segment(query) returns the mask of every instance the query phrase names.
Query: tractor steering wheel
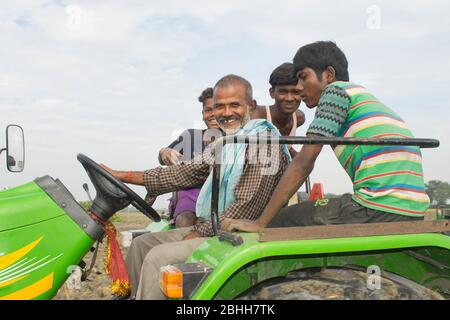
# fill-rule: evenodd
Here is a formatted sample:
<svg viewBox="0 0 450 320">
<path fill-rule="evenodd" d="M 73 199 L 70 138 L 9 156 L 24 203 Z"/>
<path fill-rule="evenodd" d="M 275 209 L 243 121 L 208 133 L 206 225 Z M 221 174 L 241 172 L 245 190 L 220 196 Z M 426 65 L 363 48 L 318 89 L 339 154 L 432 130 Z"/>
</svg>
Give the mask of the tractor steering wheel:
<svg viewBox="0 0 450 320">
<path fill-rule="evenodd" d="M 154 221 L 158 223 L 161 219 L 159 215 L 147 202 L 122 182 L 116 178 L 98 164 L 88 157 L 82 154 L 78 154 L 77 158 L 85 169 L 96 190 L 96 196 L 92 205 L 92 210 L 98 215 L 105 220 L 109 219 L 114 213 L 126 207 L 131 203 L 135 208 Z"/>
</svg>

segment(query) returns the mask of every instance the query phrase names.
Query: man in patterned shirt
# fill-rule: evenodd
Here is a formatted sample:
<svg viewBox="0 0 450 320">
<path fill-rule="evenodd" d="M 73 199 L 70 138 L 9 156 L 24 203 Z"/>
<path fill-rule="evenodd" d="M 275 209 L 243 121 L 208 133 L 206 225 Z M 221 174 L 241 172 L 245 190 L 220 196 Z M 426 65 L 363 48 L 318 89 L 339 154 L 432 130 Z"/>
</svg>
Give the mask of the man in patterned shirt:
<svg viewBox="0 0 450 320">
<path fill-rule="evenodd" d="M 191 227 L 178 229 L 164 232 L 144 234 L 133 240 L 126 259 L 132 291 L 131 295 L 137 299 L 163 299 L 164 297 L 159 287 L 158 279 L 160 267 L 170 264 L 185 262 L 196 248 L 214 234 L 211 221 L 206 219 Z M 267 144 L 258 148 L 258 152 L 241 144 L 245 158 L 240 175 L 230 175 L 229 179 L 223 179 L 222 184 L 226 184 L 229 189 L 233 179 L 238 180 L 234 190 L 231 194 L 227 193 L 227 202 L 231 196 L 235 200 L 227 206 L 220 214 L 220 222 L 227 218 L 244 219 L 256 219 L 270 199 L 271 194 L 275 188 L 288 164 L 288 152 L 285 147 L 275 144 Z M 147 201 L 160 194 L 182 189 L 205 183 L 202 189 L 208 186 L 208 179 L 214 159 L 214 142 L 208 146 L 203 154 L 192 161 L 166 167 L 160 167 L 142 172 L 136 172 L 116 171 L 104 166 L 111 173 L 117 178 L 124 182 L 145 186 L 148 192 Z M 236 75 L 228 75 L 218 81 L 214 88 L 214 114 L 221 129 L 227 134 L 234 134 L 252 126 L 260 129 L 260 134 L 268 134 L 266 127 L 276 128 L 265 120 L 250 120 L 250 114 L 256 104 L 252 97 L 252 87 L 248 81 Z M 204 203 L 202 208 L 208 208 L 209 203 Z M 232 158 L 231 167 L 236 167 L 235 163 Z M 226 145 L 222 155 L 227 153 Z M 221 171 L 226 172 L 223 164 Z"/>
<path fill-rule="evenodd" d="M 338 160 L 353 182 L 354 194 L 346 194 L 338 198 L 312 202 L 306 202 L 280 210 L 292 195 L 304 182 L 313 169 L 315 161 L 322 149 L 323 145 L 304 145 L 285 173 L 264 211 L 257 220 L 242 220 L 227 219 L 222 226 L 229 230 L 239 230 L 253 232 L 265 227 L 275 227 L 401 221 L 422 220 L 429 205 L 429 199 L 425 191 L 421 154 L 419 147 L 389 146 L 340 145 L 332 147 Z M 402 119 L 393 111 L 384 105 L 364 87 L 349 82 L 348 65 L 345 55 L 334 43 L 321 41 L 300 48 L 294 58 L 295 71 L 299 81 L 298 87 L 301 91 L 302 99 L 309 108 L 317 107 L 314 119 L 307 132 L 307 136 L 370 138 L 413 138 L 412 134 Z"/>
</svg>

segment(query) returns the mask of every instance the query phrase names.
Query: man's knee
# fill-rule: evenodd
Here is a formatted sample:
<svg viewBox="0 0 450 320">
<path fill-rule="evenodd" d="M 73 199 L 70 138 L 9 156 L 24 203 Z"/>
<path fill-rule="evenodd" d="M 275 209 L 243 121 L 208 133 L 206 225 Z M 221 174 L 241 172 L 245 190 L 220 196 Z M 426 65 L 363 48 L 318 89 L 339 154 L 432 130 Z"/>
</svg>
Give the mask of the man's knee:
<svg viewBox="0 0 450 320">
<path fill-rule="evenodd" d="M 152 249 L 152 240 L 153 234 L 151 233 L 147 233 L 149 234 L 144 234 L 134 238 L 128 250 L 127 258 L 132 255 L 136 257 L 141 255 L 141 259 L 143 259 L 147 252 Z"/>
<path fill-rule="evenodd" d="M 147 253 L 144 259 L 143 266 L 143 270 L 145 269 L 146 273 L 147 272 L 151 271 L 148 269 L 155 269 L 152 271 L 158 272 L 160 267 L 167 264 L 173 263 L 172 259 L 171 258 L 171 253 L 167 251 L 167 247 L 163 244 L 154 247 Z"/>
<path fill-rule="evenodd" d="M 138 248 L 142 247 L 144 244 L 144 238 L 142 236 L 144 235 L 141 235 L 133 239 L 130 245 L 129 251 L 133 251 L 137 249 Z"/>
<path fill-rule="evenodd" d="M 137 250 L 139 250 L 141 239 L 140 241 L 139 237 L 134 239 L 133 239 L 128 250 L 127 257 L 128 258 L 133 253 L 137 252 Z"/>
<path fill-rule="evenodd" d="M 197 239 L 182 241 L 177 241 L 165 243 L 160 244 L 153 247 L 146 255 L 144 260 L 144 264 L 148 266 L 149 265 L 155 266 L 158 268 L 163 265 L 175 263 L 180 263 L 184 262 L 201 243 L 207 239 L 204 238 L 197 238 Z"/>
<path fill-rule="evenodd" d="M 177 217 L 175 223 L 175 227 L 178 228 L 189 227 L 194 225 L 196 221 L 196 217 L 194 213 L 192 212 L 181 212 Z"/>
</svg>

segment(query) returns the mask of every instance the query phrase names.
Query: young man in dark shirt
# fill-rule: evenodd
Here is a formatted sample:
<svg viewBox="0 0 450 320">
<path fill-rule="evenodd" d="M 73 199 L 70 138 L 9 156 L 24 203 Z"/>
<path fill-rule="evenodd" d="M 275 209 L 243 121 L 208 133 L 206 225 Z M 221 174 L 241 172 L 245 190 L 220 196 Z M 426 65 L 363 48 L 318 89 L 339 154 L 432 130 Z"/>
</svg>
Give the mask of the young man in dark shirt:
<svg viewBox="0 0 450 320">
<path fill-rule="evenodd" d="M 270 76 L 269 81 L 271 88 L 269 89 L 269 93 L 272 99 L 274 99 L 274 104 L 270 106 L 258 106 L 252 115 L 252 119 L 266 119 L 275 125 L 283 136 L 296 136 L 296 129 L 302 125 L 305 121 L 305 115 L 299 108 L 301 102 L 300 91 L 297 87 L 298 80 L 295 75 L 293 63 L 283 63 L 274 70 Z M 291 155 L 293 158 L 297 152 L 293 148 L 289 148 Z"/>
<path fill-rule="evenodd" d="M 190 129 L 186 130 L 174 141 L 167 147 L 161 149 L 158 158 L 161 165 L 172 165 L 184 162 L 191 161 L 194 157 L 203 153 L 205 148 L 209 143 L 211 138 L 218 135 L 221 135 L 218 124 L 213 113 L 213 88 L 207 88 L 202 93 L 198 99 L 203 105 L 202 114 L 203 120 L 208 129 Z M 174 192 L 169 206 L 170 217 L 177 228 L 188 227 L 194 225 L 196 221 L 196 216 L 195 209 L 198 196 L 202 185 Z"/>
</svg>

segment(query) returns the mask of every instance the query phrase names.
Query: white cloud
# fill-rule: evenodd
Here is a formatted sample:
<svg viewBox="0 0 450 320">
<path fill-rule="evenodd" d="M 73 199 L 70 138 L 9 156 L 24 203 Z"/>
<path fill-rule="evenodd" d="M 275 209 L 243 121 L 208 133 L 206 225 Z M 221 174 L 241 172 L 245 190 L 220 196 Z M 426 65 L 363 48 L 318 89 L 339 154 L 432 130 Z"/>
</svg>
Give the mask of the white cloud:
<svg viewBox="0 0 450 320">
<path fill-rule="evenodd" d="M 449 84 L 446 72 L 450 66 L 448 39 L 450 28 L 445 17 L 450 8 L 448 1 L 402 1 L 393 3 L 389 1 L 315 1 L 217 1 L 118 1 L 16 1 L 3 4 L 0 10 L 0 61 L 0 109 L 2 113 L 0 132 L 7 123 L 18 123 L 24 126 L 27 145 L 27 162 L 25 172 L 17 176 L 3 171 L 1 187 L 15 185 L 45 174 L 60 178 L 77 197 L 86 199 L 80 185 L 88 179 L 74 157 L 79 151 L 119 169 L 145 169 L 157 165 L 156 152 L 180 130 L 198 124 L 201 115 L 197 97 L 204 88 L 211 85 L 227 72 L 240 73 L 251 80 L 257 100 L 262 104 L 269 103 L 267 78 L 274 67 L 291 59 L 300 45 L 317 40 L 335 40 L 347 54 L 353 79 L 370 88 L 383 101 L 405 118 L 417 136 L 437 137 L 443 140 L 441 149 L 425 152 L 424 169 L 430 177 L 450 180 L 444 168 L 450 152 L 445 142 L 449 132 L 447 122 L 449 113 L 442 98 Z M 313 178 L 325 183 L 326 191 L 338 193 L 351 190 L 349 181 L 342 185 L 345 175 L 330 152 L 320 156 Z M 380 30 L 367 30 L 367 8 L 375 3 L 381 10 Z M 81 19 L 72 21 L 74 11 L 67 12 L 67 6 L 75 6 L 81 9 Z M 307 111 L 308 124 L 314 111 Z M 304 135 L 306 125 L 297 132 Z"/>
</svg>

